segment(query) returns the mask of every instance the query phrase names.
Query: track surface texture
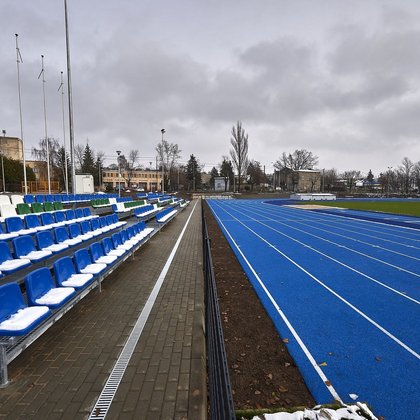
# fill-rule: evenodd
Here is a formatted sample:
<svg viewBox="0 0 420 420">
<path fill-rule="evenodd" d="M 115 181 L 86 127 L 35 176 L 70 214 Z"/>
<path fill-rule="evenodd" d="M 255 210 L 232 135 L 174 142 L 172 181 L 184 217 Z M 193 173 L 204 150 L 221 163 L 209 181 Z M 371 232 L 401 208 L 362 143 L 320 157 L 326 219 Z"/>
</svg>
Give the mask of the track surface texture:
<svg viewBox="0 0 420 420">
<path fill-rule="evenodd" d="M 390 419 L 417 419 L 420 396 L 420 358 L 419 354 L 420 324 L 419 308 L 420 294 L 420 230 L 305 210 L 270 205 L 258 200 L 235 200 L 223 201 L 209 200 L 209 204 L 236 255 L 283 340 L 287 340 L 289 350 L 305 379 L 307 385 L 318 403 L 327 403 L 337 400 L 345 402 L 364 401 L 369 403 L 377 415 Z"/>
</svg>

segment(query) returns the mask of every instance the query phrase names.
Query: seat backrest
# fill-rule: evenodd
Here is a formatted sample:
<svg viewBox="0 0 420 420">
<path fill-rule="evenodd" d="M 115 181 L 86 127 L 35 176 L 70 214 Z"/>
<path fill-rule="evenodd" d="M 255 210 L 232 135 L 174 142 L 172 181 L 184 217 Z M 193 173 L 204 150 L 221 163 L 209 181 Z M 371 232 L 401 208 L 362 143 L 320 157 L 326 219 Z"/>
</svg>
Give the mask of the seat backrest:
<svg viewBox="0 0 420 420">
<path fill-rule="evenodd" d="M 116 248 L 120 245 L 122 244 L 120 233 L 116 232 L 118 233 L 115 233 L 111 236 L 114 248 Z"/>
<path fill-rule="evenodd" d="M 104 255 L 103 249 L 100 243 L 96 242 L 90 245 L 90 251 L 92 258 L 93 261 L 97 261 L 96 260 Z"/>
<path fill-rule="evenodd" d="M 65 209 L 67 220 L 72 220 L 76 218 L 74 210 L 70 209 L 66 210 Z"/>
<path fill-rule="evenodd" d="M 43 267 L 33 271 L 26 276 L 25 280 L 25 284 L 27 297 L 29 306 L 36 305 L 36 300 L 43 295 L 53 288 L 56 288 L 49 268 Z"/>
<path fill-rule="evenodd" d="M 24 302 L 23 296 L 20 289 L 18 284 L 13 282 L 0 286 L 0 322 L 5 320 L 15 313 L 20 309 L 22 309 L 26 306 Z"/>
<path fill-rule="evenodd" d="M 62 283 L 71 277 L 76 271 L 72 260 L 68 255 L 55 261 L 53 265 L 54 271 L 54 276 L 58 285 L 60 286 L 64 285 Z"/>
<path fill-rule="evenodd" d="M 61 201 L 54 201 L 53 205 L 55 210 L 63 210 L 64 206 L 63 208 L 63 205 Z"/>
<path fill-rule="evenodd" d="M 7 260 L 11 260 L 12 258 L 8 243 L 4 241 L 0 241 L 0 263 L 2 263 Z"/>
<path fill-rule="evenodd" d="M 36 250 L 32 237 L 29 235 L 21 235 L 23 236 L 19 236 L 16 238 L 12 239 L 12 243 L 15 255 L 18 258 L 23 257 L 31 252 Z"/>
<path fill-rule="evenodd" d="M 29 194 L 24 196 L 24 202 L 30 204 L 31 204 L 35 201 L 35 197 L 32 195 Z"/>
<path fill-rule="evenodd" d="M 41 226 L 40 222 L 37 215 L 33 214 L 28 214 L 24 216 L 24 220 L 26 224 L 27 228 L 37 228 L 37 227 Z"/>
<path fill-rule="evenodd" d="M 107 237 L 102 240 L 102 245 L 104 252 L 104 254 L 108 254 L 110 251 L 114 249 L 114 247 L 112 241 L 109 237 Z"/>
<path fill-rule="evenodd" d="M 19 217 L 9 217 L 5 219 L 5 224 L 8 232 L 16 232 L 20 230 L 24 229 L 24 227 L 22 219 Z"/>
<path fill-rule="evenodd" d="M 69 225 L 68 224 L 69 229 L 69 233 L 71 238 L 75 238 L 81 235 L 81 232 L 80 227 L 78 223 L 73 223 Z"/>
<path fill-rule="evenodd" d="M 111 215 L 113 222 L 114 223 L 120 222 L 119 221 L 118 217 L 115 213 Z"/>
<path fill-rule="evenodd" d="M 125 230 L 121 230 L 120 233 L 122 243 L 126 242 L 128 239 L 127 231 Z"/>
<path fill-rule="evenodd" d="M 47 201 L 45 202 L 44 203 L 44 209 L 46 212 L 50 212 L 54 211 L 54 207 L 52 202 L 48 201 Z"/>
<path fill-rule="evenodd" d="M 98 219 L 100 227 L 103 228 L 108 226 L 106 217 L 104 215 L 103 217 L 99 217 Z"/>
<path fill-rule="evenodd" d="M 0 205 L 10 205 L 11 203 L 10 199 L 8 195 L 0 194 Z"/>
<path fill-rule="evenodd" d="M 89 221 L 84 221 L 80 222 L 80 227 L 83 234 L 84 234 L 88 233 L 92 231 L 91 225 L 90 225 Z"/>
<path fill-rule="evenodd" d="M 41 215 L 40 215 L 42 223 L 44 226 L 53 224 L 55 221 L 53 215 L 50 213 L 41 213 Z"/>
<path fill-rule="evenodd" d="M 11 204 L 0 204 L 0 211 L 1 217 L 5 218 L 6 217 L 10 217 L 17 216 L 17 214 L 15 206 Z M 1 194 L 0 197 L 2 197 Z"/>
<path fill-rule="evenodd" d="M 52 233 L 48 230 L 44 230 L 35 234 L 37 240 L 38 246 L 39 249 L 43 249 L 48 247 L 54 244 L 54 239 L 53 241 Z"/>
<path fill-rule="evenodd" d="M 66 221 L 66 213 L 63 211 L 55 211 L 54 214 L 56 222 L 62 222 Z"/>
<path fill-rule="evenodd" d="M 82 218 L 84 217 L 83 210 L 82 208 L 76 208 L 75 211 L 75 216 L 77 219 Z"/>
<path fill-rule="evenodd" d="M 24 203 L 24 199 L 23 195 L 11 195 L 11 203 L 15 205 L 19 204 Z"/>
<path fill-rule="evenodd" d="M 108 225 L 112 225 L 114 223 L 112 215 L 107 215 L 106 217 L 105 215 L 107 222 Z"/>
<path fill-rule="evenodd" d="M 96 219 L 92 219 L 90 222 L 92 230 L 96 230 L 100 229 L 101 225 L 100 227 L 100 223 L 98 219 L 99 218 L 94 218 Z"/>
<path fill-rule="evenodd" d="M 54 200 L 53 195 L 51 194 L 46 194 L 45 197 L 45 201 L 48 202 L 52 203 Z"/>
<path fill-rule="evenodd" d="M 26 203 L 17 203 L 16 206 L 16 210 L 17 214 L 21 215 L 30 214 L 31 214 L 31 207 Z"/>
<path fill-rule="evenodd" d="M 37 203 L 43 203 L 47 200 L 45 200 L 45 195 L 39 194 L 37 195 L 35 195 L 35 199 Z"/>
<path fill-rule="evenodd" d="M 134 230 L 132 226 L 131 226 L 127 228 L 126 227 L 125 231 L 127 235 L 128 239 L 130 239 L 135 235 Z"/>
<path fill-rule="evenodd" d="M 85 217 L 88 217 L 92 215 L 91 211 L 89 207 L 84 207 L 83 209 L 83 213 Z"/>
<path fill-rule="evenodd" d="M 83 248 L 78 250 L 74 253 L 74 261 L 76 269 L 79 272 L 88 265 L 92 263 L 91 258 L 87 249 Z"/>
<path fill-rule="evenodd" d="M 59 243 L 63 242 L 69 239 L 69 235 L 67 230 L 65 227 L 61 226 L 54 229 L 54 234 L 56 242 Z"/>
<path fill-rule="evenodd" d="M 31 209 L 33 213 L 40 213 L 44 212 L 44 208 L 42 203 L 40 202 L 35 202 L 31 204 Z"/>
</svg>

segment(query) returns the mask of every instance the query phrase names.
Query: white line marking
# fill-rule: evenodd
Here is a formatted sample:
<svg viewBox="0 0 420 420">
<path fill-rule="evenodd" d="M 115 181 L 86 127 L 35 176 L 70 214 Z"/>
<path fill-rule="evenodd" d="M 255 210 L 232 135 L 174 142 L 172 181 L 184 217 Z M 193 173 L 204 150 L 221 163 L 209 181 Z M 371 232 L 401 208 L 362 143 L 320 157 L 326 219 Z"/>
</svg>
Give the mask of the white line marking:
<svg viewBox="0 0 420 420">
<path fill-rule="evenodd" d="M 230 234 L 228 230 L 219 217 L 214 213 L 220 224 L 224 229 L 226 233 L 229 237 L 255 277 L 266 294 L 274 307 L 279 314 L 294 337 L 311 364 L 322 380 L 324 384 L 335 400 L 341 403 L 343 403 L 340 397 L 322 370 L 318 365 L 311 353 L 302 340 L 286 316 L 268 290 L 263 282 L 241 250 L 236 242 Z"/>
<path fill-rule="evenodd" d="M 320 280 L 305 269 L 296 262 L 281 251 L 274 245 L 247 226 L 242 222 L 236 218 L 237 222 L 238 222 L 247 229 L 273 249 L 302 271 L 319 284 L 360 315 L 386 335 L 418 359 L 420 359 L 420 355 L 375 321 L 329 287 Z M 224 210 L 226 212 L 232 216 L 228 211 Z"/>
<path fill-rule="evenodd" d="M 102 391 L 90 415 L 89 419 L 104 419 L 107 414 L 119 386 L 121 380 L 143 330 L 165 278 L 169 269 L 195 209 L 198 203 L 198 200 L 194 206 L 162 270 L 143 308 L 129 337 L 126 342 Z"/>
</svg>

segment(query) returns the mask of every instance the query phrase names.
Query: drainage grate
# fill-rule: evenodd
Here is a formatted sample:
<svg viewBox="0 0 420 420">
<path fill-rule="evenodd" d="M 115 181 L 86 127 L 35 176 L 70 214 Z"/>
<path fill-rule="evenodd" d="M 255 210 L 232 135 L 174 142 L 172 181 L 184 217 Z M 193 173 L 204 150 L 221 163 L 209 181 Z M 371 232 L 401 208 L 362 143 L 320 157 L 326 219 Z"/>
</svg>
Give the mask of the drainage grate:
<svg viewBox="0 0 420 420">
<path fill-rule="evenodd" d="M 113 369 L 88 419 L 96 420 L 104 419 L 107 414 L 132 355 L 148 318 L 152 309 L 158 294 L 184 234 L 196 207 L 198 200 L 194 206 L 188 219 L 176 242 L 172 251 L 167 260 L 143 309 L 140 314 L 132 331 Z"/>
</svg>

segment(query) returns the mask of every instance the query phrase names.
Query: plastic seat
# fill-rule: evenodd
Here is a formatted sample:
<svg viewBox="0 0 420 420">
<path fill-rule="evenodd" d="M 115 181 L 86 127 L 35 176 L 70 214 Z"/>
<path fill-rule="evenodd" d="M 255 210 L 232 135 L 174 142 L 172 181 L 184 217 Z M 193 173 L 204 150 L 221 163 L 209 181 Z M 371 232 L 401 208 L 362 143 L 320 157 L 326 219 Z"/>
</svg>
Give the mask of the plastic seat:
<svg viewBox="0 0 420 420">
<path fill-rule="evenodd" d="M 47 306 L 43 306 L 29 307 L 25 304 L 23 296 L 17 283 L 8 283 L 0 287 L 0 336 L 19 336 L 27 334 L 35 328 L 45 319 L 50 316 L 51 312 Z"/>
<path fill-rule="evenodd" d="M 131 250 L 131 247 L 132 249 L 134 245 L 130 243 L 123 243 L 120 233 L 118 232 L 119 233 L 114 233 L 111 237 L 115 248 L 118 249 Z"/>
<path fill-rule="evenodd" d="M 59 198 L 60 199 L 53 202 L 54 210 L 59 211 L 57 210 L 62 210 L 64 209 L 63 205 L 61 201 L 61 196 L 58 196 Z"/>
<path fill-rule="evenodd" d="M 19 236 L 19 234 L 15 232 L 10 233 L 6 233 L 4 232 L 1 224 L 0 225 L 0 240 L 5 240 L 14 238 L 18 236 Z"/>
<path fill-rule="evenodd" d="M 68 244 L 62 243 L 57 244 L 54 241 L 51 231 L 41 231 L 43 232 L 38 232 L 36 235 L 39 250 L 46 250 L 51 251 L 54 253 L 60 252 L 68 248 L 69 246 Z"/>
<path fill-rule="evenodd" d="M 73 238 L 78 238 L 84 241 L 91 239 L 94 237 L 92 233 L 88 233 L 84 234 L 82 233 L 81 228 L 79 223 L 73 223 L 68 226 L 69 230 L 70 237 Z"/>
<path fill-rule="evenodd" d="M 42 202 L 35 202 L 31 204 L 31 209 L 32 213 L 35 213 L 39 214 L 44 212 L 44 208 Z"/>
<path fill-rule="evenodd" d="M 103 232 L 107 232 L 112 229 L 110 228 L 112 227 L 108 226 L 107 218 L 104 215 L 103 217 L 99 217 L 98 220 L 101 228 Z"/>
<path fill-rule="evenodd" d="M 35 197 L 32 195 L 29 194 L 24 196 L 24 202 L 28 204 L 33 204 L 31 203 L 35 202 Z"/>
<path fill-rule="evenodd" d="M 101 234 L 105 232 L 101 227 L 100 224 L 99 218 L 94 218 L 96 219 L 91 219 L 89 222 L 91 226 L 92 232 L 97 232 L 97 234 Z"/>
<path fill-rule="evenodd" d="M 66 217 L 67 221 L 74 221 L 72 222 L 76 221 L 76 218 L 74 210 L 70 209 L 64 211 L 66 212 Z"/>
<path fill-rule="evenodd" d="M 86 219 L 85 218 L 85 217 L 83 213 L 83 209 L 81 208 L 77 208 L 74 210 L 76 219 L 80 222 Z"/>
<path fill-rule="evenodd" d="M 62 243 L 66 244 L 70 246 L 73 246 L 83 242 L 84 241 L 80 238 L 76 237 L 74 238 L 70 238 L 69 234 L 66 228 L 64 227 L 58 227 L 54 229 L 54 233 L 55 239 L 57 243 Z"/>
<path fill-rule="evenodd" d="M 54 218 L 52 213 L 41 213 L 40 217 L 43 225 L 46 226 L 50 226 L 48 227 L 52 228 L 64 225 L 61 223 L 57 223 Z"/>
<path fill-rule="evenodd" d="M 54 216 L 56 223 L 61 223 L 61 225 L 65 225 L 68 224 L 66 216 L 66 212 L 64 211 L 55 211 L 54 214 Z"/>
<path fill-rule="evenodd" d="M 52 255 L 52 252 L 45 250 L 46 251 L 37 250 L 34 244 L 32 237 L 28 235 L 24 235 L 13 239 L 12 242 L 15 255 L 18 258 L 23 258 L 31 260 L 32 262 L 36 262 L 41 261 L 47 258 Z"/>
<path fill-rule="evenodd" d="M 120 257 L 126 253 L 127 251 L 124 249 L 115 249 L 112 241 L 111 238 L 107 237 L 102 240 L 102 244 L 105 256 L 106 255 L 114 255 L 118 257 Z"/>
<path fill-rule="evenodd" d="M 53 280 L 50 270 L 46 267 L 42 267 L 28 274 L 25 280 L 25 284 L 28 302 L 29 306 L 44 305 L 52 309 L 60 307 L 75 295 L 75 289 L 72 287 L 56 287 Z"/>
<path fill-rule="evenodd" d="M 26 203 L 17 203 L 16 206 L 16 210 L 19 215 L 31 214 L 31 207 Z"/>
<path fill-rule="evenodd" d="M 105 255 L 104 252 L 103 248 L 101 244 L 97 242 L 94 243 L 89 246 L 92 258 L 92 261 L 96 263 L 104 263 L 108 265 L 110 265 L 114 263 L 118 258 L 117 256 L 113 255 Z"/>
<path fill-rule="evenodd" d="M 91 225 L 89 221 L 85 220 L 80 223 L 80 227 L 83 234 L 90 234 L 94 236 L 97 236 L 102 234 L 103 233 L 99 230 L 93 230 Z"/>
<path fill-rule="evenodd" d="M 50 227 L 41 225 L 41 224 L 37 215 L 35 214 L 28 214 L 24 216 L 24 220 L 27 227 L 28 228 L 38 230 L 36 231 L 46 230 L 50 229 Z"/>
<path fill-rule="evenodd" d="M 23 220 L 19 217 L 10 217 L 5 219 L 6 228 L 9 233 L 17 233 L 18 235 L 22 235 L 31 234 L 36 232 L 36 229 L 29 229 L 25 228 Z"/>
<path fill-rule="evenodd" d="M 11 254 L 9 246 L 6 242 L 0 242 L 0 271 L 6 274 L 12 273 L 20 269 L 31 265 L 31 260 L 24 258 L 20 259 L 18 258 L 14 259 Z"/>
<path fill-rule="evenodd" d="M 107 264 L 103 263 L 93 263 L 91 257 L 87 249 L 81 249 L 76 251 L 74 255 L 74 260 L 77 271 L 79 273 L 85 274 L 86 273 L 95 275 L 99 274 L 107 268 Z"/>
<path fill-rule="evenodd" d="M 76 273 L 74 265 L 70 257 L 67 256 L 59 259 L 54 262 L 54 276 L 58 285 L 68 287 L 73 287 L 77 290 L 83 288 L 92 281 L 94 277 L 93 274 L 89 273 L 81 274 L 83 273 Z"/>
</svg>

